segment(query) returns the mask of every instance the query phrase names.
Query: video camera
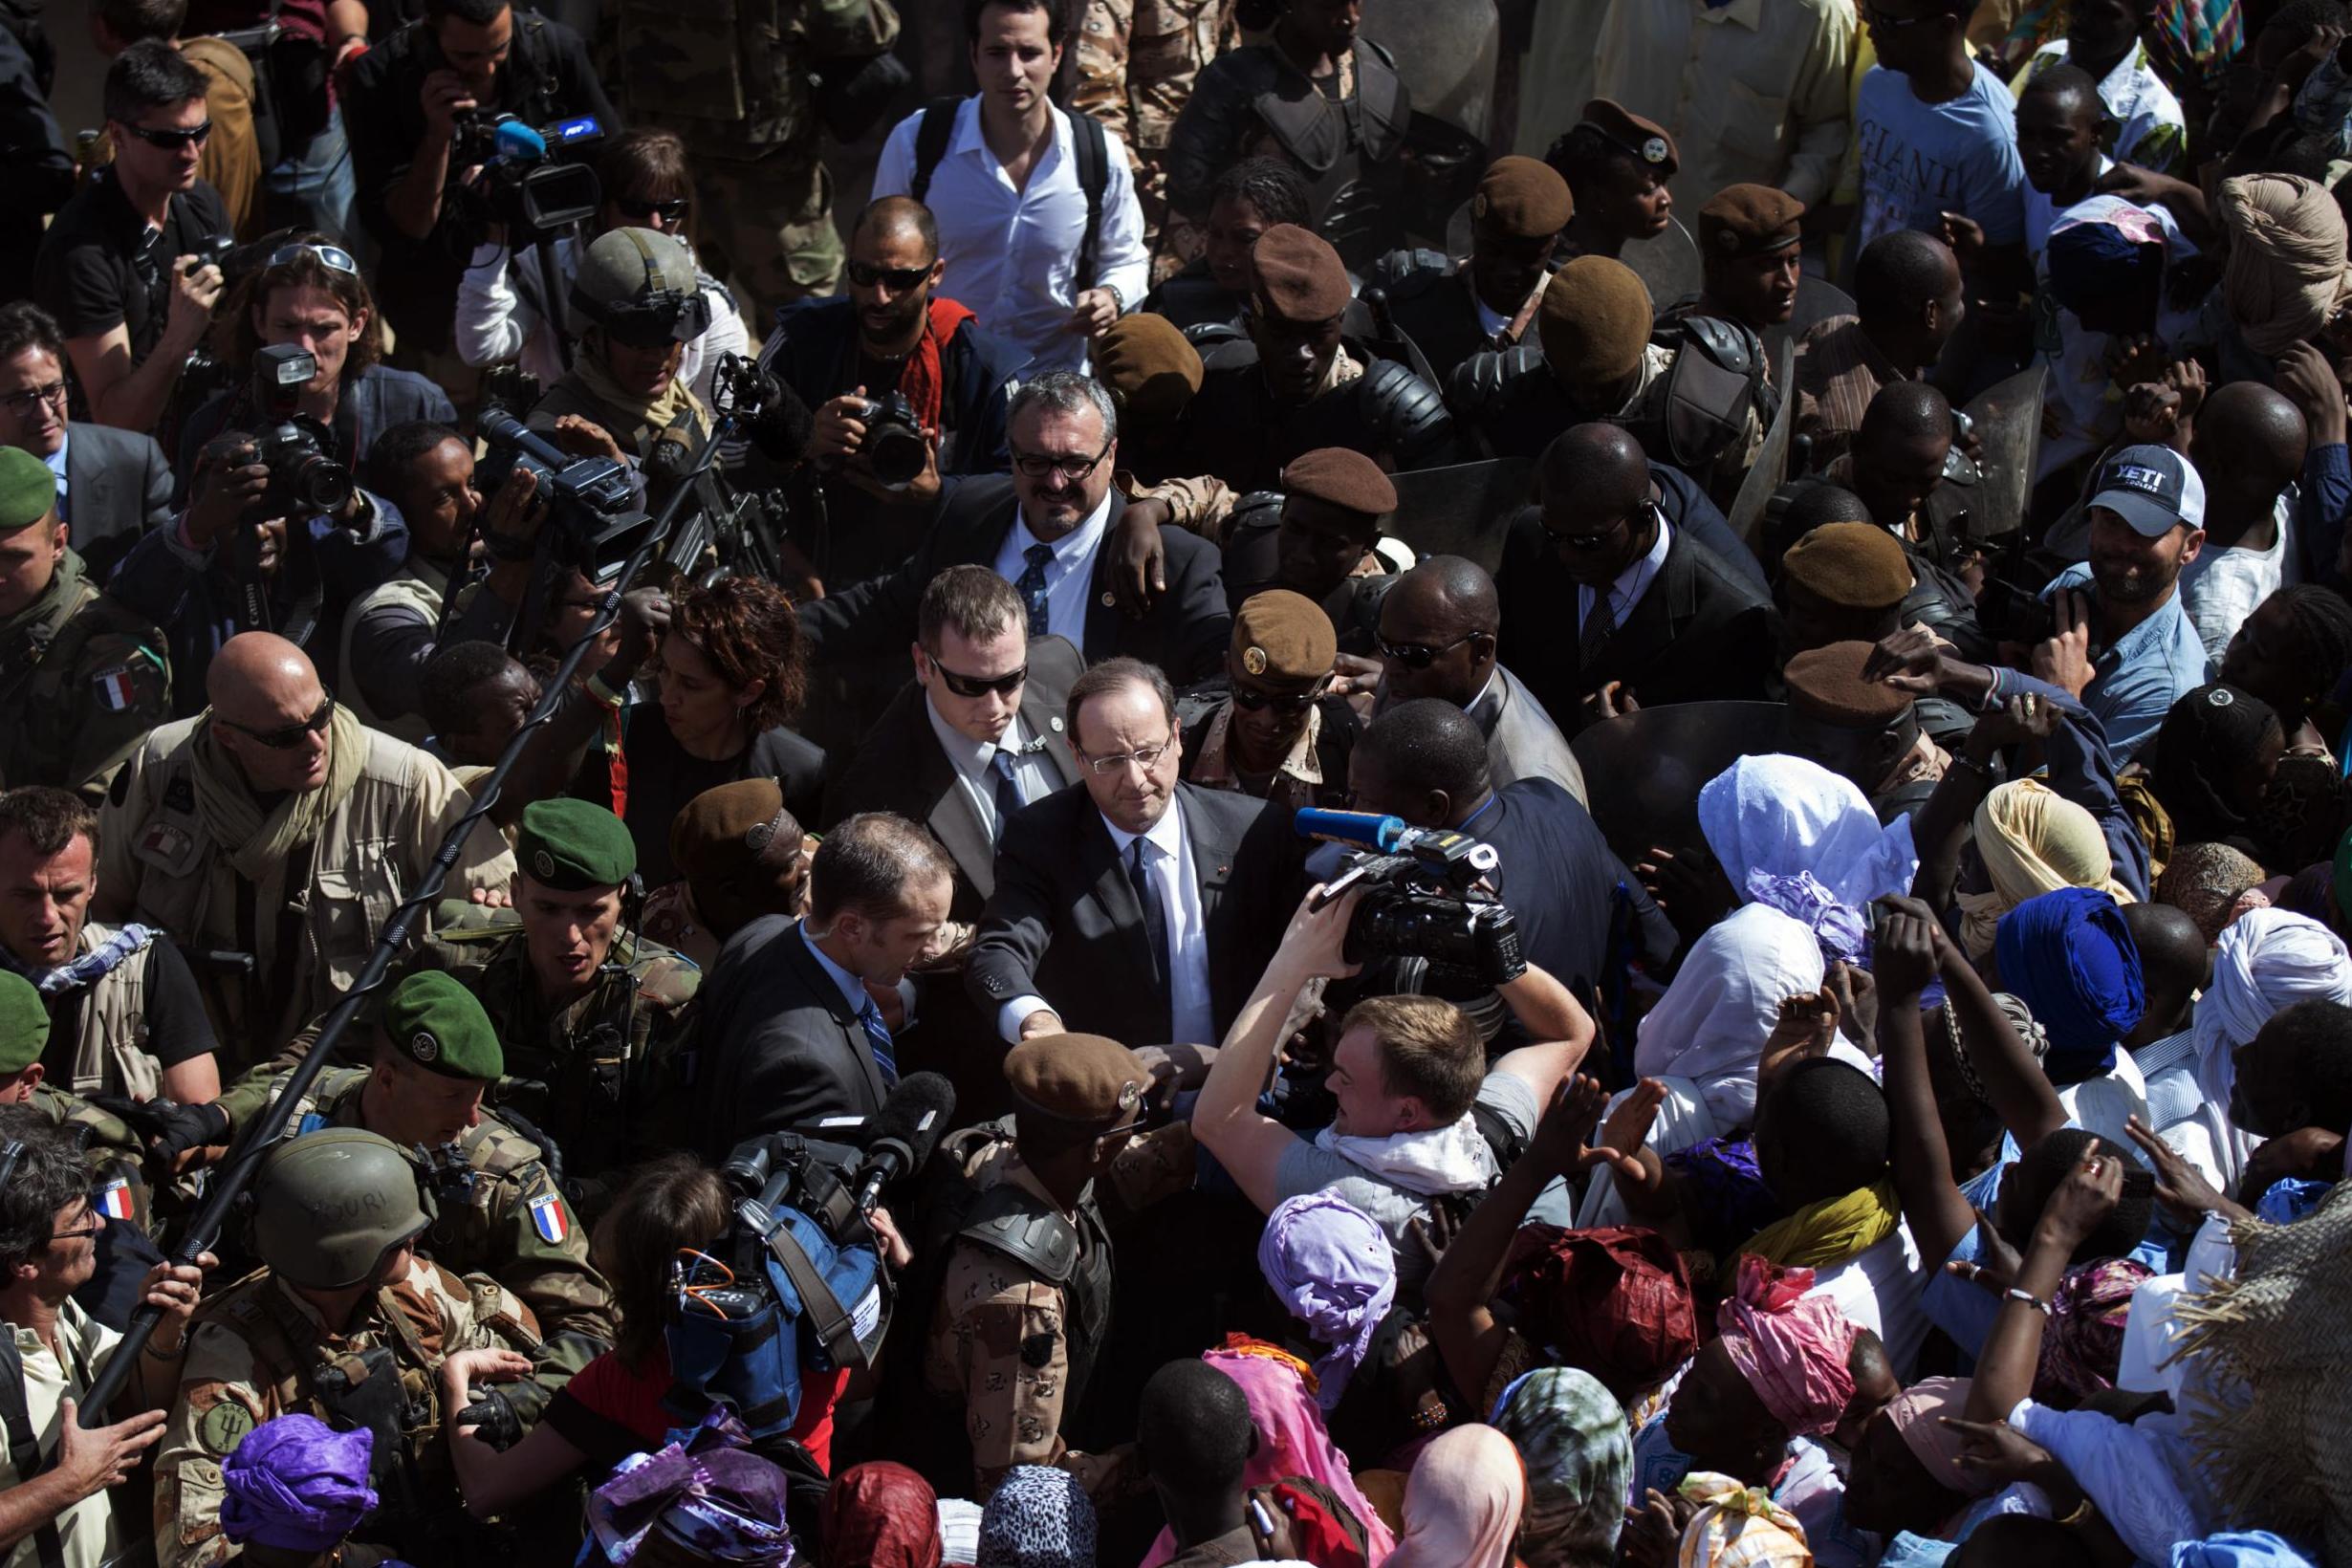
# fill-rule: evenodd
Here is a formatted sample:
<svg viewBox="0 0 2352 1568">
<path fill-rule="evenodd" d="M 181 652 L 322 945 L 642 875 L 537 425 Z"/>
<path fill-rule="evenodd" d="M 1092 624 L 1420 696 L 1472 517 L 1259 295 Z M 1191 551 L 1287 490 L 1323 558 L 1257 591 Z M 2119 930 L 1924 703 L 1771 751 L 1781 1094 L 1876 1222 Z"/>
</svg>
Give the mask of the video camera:
<svg viewBox="0 0 2352 1568">
<path fill-rule="evenodd" d="M 565 158 L 573 149 L 600 142 L 603 128 L 593 116 L 577 117 L 536 129 L 511 115 L 477 110 L 463 111 L 456 118 L 450 163 L 453 168 L 479 166 L 480 172 L 466 186 L 468 229 L 491 222 L 505 227 L 508 247 L 517 250 L 576 224 L 594 220 L 601 202 L 600 186 L 593 168 Z"/>
<path fill-rule="evenodd" d="M 1400 960 L 1406 990 L 1417 991 L 1430 965 L 1472 975 L 1491 987 L 1508 983 L 1526 971 L 1512 910 L 1479 885 L 1501 863 L 1494 847 L 1454 830 L 1413 828 L 1398 817 L 1309 808 L 1296 813 L 1294 824 L 1298 835 L 1356 846 L 1342 874 L 1327 882 L 1316 906 L 1322 907 L 1359 886 L 1366 890 L 1347 931 L 1342 956 L 1352 964 L 1387 956 Z"/>
<path fill-rule="evenodd" d="M 558 564 L 577 569 L 595 582 L 608 581 L 625 563 L 651 524 L 623 464 L 605 457 L 576 458 L 566 453 L 501 409 L 485 409 L 477 427 L 490 448 L 476 481 L 485 493 L 493 492 L 517 466 L 534 473 L 551 508 L 541 548 L 552 553 Z"/>
<path fill-rule="evenodd" d="M 294 517 L 334 512 L 349 501 L 356 488 L 351 470 L 329 455 L 337 444 L 331 431 L 318 421 L 298 411 L 301 393 L 317 373 L 315 356 L 294 345 L 274 345 L 259 348 L 254 354 L 253 401 L 263 419 L 257 434 L 258 462 L 270 468 L 270 480 L 258 514 L 263 517 Z"/>
</svg>

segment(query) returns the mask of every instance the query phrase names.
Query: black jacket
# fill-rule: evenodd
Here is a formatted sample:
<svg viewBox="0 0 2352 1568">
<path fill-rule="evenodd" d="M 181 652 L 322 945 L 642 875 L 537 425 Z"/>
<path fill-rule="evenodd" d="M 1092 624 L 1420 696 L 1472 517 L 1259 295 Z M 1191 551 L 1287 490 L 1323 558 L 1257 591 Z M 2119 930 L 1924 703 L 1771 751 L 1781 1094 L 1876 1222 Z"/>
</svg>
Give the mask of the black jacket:
<svg viewBox="0 0 2352 1568">
<path fill-rule="evenodd" d="M 698 1147 L 707 1159 L 720 1162 L 736 1143 L 758 1132 L 788 1129 L 824 1117 L 874 1115 L 887 1094 L 856 1009 L 812 953 L 795 920 L 772 914 L 760 917 L 729 939 L 703 983 L 695 1077 Z"/>
<path fill-rule="evenodd" d="M 969 991 L 991 1028 L 1001 1005 L 1028 992 L 1043 997 L 1070 1031 L 1100 1034 L 1133 1046 L 1169 1041 L 1170 997 L 1141 983 L 1150 969 L 1143 914 L 1110 832 L 1082 784 L 1028 806 L 1013 818 L 997 852 L 996 882 L 965 974 Z M 1181 782 L 1176 788 L 1199 882 L 1214 1032 L 1221 1039 L 1272 957 L 1301 893 L 1302 842 L 1292 830 L 1290 811 L 1242 795 L 1200 790 Z"/>
<path fill-rule="evenodd" d="M 1366 289 L 1377 288 L 1385 294 L 1390 320 L 1422 350 L 1440 387 L 1444 387 L 1455 369 L 1474 355 L 1495 349 L 1495 342 L 1483 324 L 1470 277 L 1441 253 L 1426 250 L 1395 251 L 1378 261 L 1364 279 Z"/>
<path fill-rule="evenodd" d="M 1018 505 L 1010 477 L 989 476 L 956 482 L 943 503 L 940 516 L 914 554 L 895 572 L 869 579 L 802 605 L 798 614 L 814 658 L 825 661 L 902 652 L 914 642 L 921 592 L 941 570 L 959 563 L 993 566 L 999 549 L 1014 525 Z M 1182 530 L 1163 530 L 1168 589 L 1143 621 L 1129 621 L 1107 602 L 1109 569 L 1106 551 L 1098 551 L 1081 650 L 1089 664 L 1123 654 L 1159 665 L 1179 686 L 1203 677 L 1221 666 L 1230 628 L 1215 546 Z M 1109 526 L 1115 529 L 1125 508 L 1116 490 L 1110 495 Z"/>
<path fill-rule="evenodd" d="M 1514 913 L 1523 955 L 1569 987 L 1588 1007 L 1612 990 L 1628 959 L 1652 976 L 1669 973 L 1680 939 L 1644 887 L 1614 852 L 1590 816 L 1568 792 L 1550 779 L 1529 777 L 1505 786 L 1463 831 L 1496 848 L 1500 861 L 1493 878 L 1503 901 Z M 1625 947 L 1618 951 L 1612 940 L 1622 904 Z"/>
<path fill-rule="evenodd" d="M 1335 446 L 1360 451 L 1396 471 L 1446 466 L 1456 457 L 1455 425 L 1437 388 L 1399 359 L 1383 357 L 1352 335 L 1341 342 L 1365 374 L 1297 406 L 1278 405 L 1265 383 L 1254 346 L 1246 340 L 1223 343 L 1209 358 L 1201 390 L 1187 406 L 1180 438 L 1182 455 L 1173 471 L 1214 474 L 1238 493 L 1276 489 L 1283 467 L 1307 451 Z"/>
<path fill-rule="evenodd" d="M 1203 68 L 1171 131 L 1165 157 L 1168 205 L 1175 212 L 1205 219 L 1216 179 L 1245 156 L 1262 136 L 1270 136 L 1318 193 L 1318 206 L 1361 166 L 1385 163 L 1402 149 L 1411 119 L 1411 97 L 1385 49 L 1361 37 L 1353 48 L 1357 91 L 1344 104 L 1326 98 L 1319 87 L 1272 43 L 1229 50 Z"/>
<path fill-rule="evenodd" d="M 975 923 L 994 887 L 994 849 L 985 821 L 971 802 L 929 721 L 924 688 L 909 681 L 857 747 L 853 759 L 827 791 L 822 822 L 825 830 L 856 812 L 886 811 L 924 824 L 947 851 L 955 865 L 951 920 Z M 1078 781 L 1076 762 L 1066 743 L 1064 710 L 1068 689 L 1085 665 L 1077 649 L 1063 639 L 1051 637 L 1032 642 L 1019 716 L 1027 731 L 1049 740 L 1042 755 L 1064 787 Z"/>
</svg>

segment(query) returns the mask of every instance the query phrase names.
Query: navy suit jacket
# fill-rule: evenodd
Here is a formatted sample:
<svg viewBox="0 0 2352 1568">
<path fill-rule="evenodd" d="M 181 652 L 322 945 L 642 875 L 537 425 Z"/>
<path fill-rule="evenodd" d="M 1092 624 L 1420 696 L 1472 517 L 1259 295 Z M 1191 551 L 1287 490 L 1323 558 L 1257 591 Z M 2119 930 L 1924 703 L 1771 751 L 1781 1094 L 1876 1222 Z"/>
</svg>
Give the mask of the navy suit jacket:
<svg viewBox="0 0 2352 1568">
<path fill-rule="evenodd" d="M 728 940 L 701 988 L 695 1124 L 702 1154 L 715 1164 L 743 1140 L 762 1132 L 785 1130 L 821 1118 L 873 1116 L 887 1094 L 856 1009 L 814 955 L 794 918 L 762 915 Z"/>
</svg>

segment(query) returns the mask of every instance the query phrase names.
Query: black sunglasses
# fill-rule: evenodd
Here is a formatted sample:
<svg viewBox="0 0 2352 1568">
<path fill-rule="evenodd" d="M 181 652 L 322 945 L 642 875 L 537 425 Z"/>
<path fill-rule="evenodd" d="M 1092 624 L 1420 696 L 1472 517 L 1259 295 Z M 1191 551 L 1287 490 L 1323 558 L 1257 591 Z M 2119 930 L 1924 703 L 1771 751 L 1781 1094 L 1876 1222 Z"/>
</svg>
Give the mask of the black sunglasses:
<svg viewBox="0 0 2352 1568">
<path fill-rule="evenodd" d="M 219 722 L 247 735 L 262 746 L 273 750 L 292 750 L 301 745 L 307 737 L 326 731 L 332 721 L 335 705 L 331 696 L 323 699 L 317 709 L 306 720 L 269 730 L 261 730 L 223 718 Z"/>
<path fill-rule="evenodd" d="M 1546 530 L 1548 536 L 1555 545 L 1563 549 L 1579 552 L 1588 552 L 1600 549 L 1627 525 L 1627 519 L 1621 517 L 1602 529 L 1588 533 L 1570 533 Z M 1644 500 L 1637 515 L 1652 514 L 1657 512 L 1656 502 Z"/>
<path fill-rule="evenodd" d="M 1231 698 L 1238 708 L 1254 712 L 1270 708 L 1284 715 L 1296 716 L 1312 708 L 1323 695 L 1324 686 L 1319 683 L 1314 690 L 1301 694 L 1279 695 L 1236 683 L 1231 686 Z"/>
<path fill-rule="evenodd" d="M 845 269 L 853 285 L 866 289 L 883 283 L 896 292 L 906 292 L 920 285 L 930 275 L 930 266 L 911 268 L 885 268 L 873 264 L 852 260 L 846 263 Z"/>
<path fill-rule="evenodd" d="M 959 697 L 976 699 L 992 693 L 1011 696 L 1018 692 L 1026 682 L 1027 664 L 1010 673 L 996 678 L 983 678 L 960 674 L 947 668 L 933 656 L 930 662 L 948 690 Z"/>
<path fill-rule="evenodd" d="M 664 200 L 641 200 L 615 196 L 613 205 L 625 217 L 645 222 L 657 216 L 666 223 L 675 224 L 683 222 L 688 207 L 688 198 L 680 197 Z"/>
<path fill-rule="evenodd" d="M 1426 670 L 1439 658 L 1453 648 L 1470 642 L 1482 634 L 1473 630 L 1438 647 L 1423 643 L 1392 643 L 1383 639 L 1376 639 L 1377 650 L 1383 659 L 1396 663 L 1410 670 Z"/>
<path fill-rule="evenodd" d="M 132 137 L 152 146 L 169 150 L 202 144 L 211 133 L 211 123 L 207 120 L 193 127 L 185 128 L 145 128 L 124 124 L 121 128 Z"/>
</svg>

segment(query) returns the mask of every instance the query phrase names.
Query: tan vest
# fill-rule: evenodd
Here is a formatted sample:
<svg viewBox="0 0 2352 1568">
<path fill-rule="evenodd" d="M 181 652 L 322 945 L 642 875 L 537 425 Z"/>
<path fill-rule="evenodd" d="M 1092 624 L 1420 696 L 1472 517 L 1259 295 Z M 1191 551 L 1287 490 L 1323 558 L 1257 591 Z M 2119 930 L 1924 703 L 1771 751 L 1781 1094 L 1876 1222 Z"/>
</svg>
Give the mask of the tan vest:
<svg viewBox="0 0 2352 1568">
<path fill-rule="evenodd" d="M 405 606 L 421 613 L 428 625 L 437 625 L 441 618 L 447 578 L 439 569 L 413 557 L 401 573 L 365 594 L 349 608 L 342 622 L 338 657 L 339 683 L 337 697 L 370 727 L 415 746 L 423 746 L 431 729 L 423 714 L 414 712 L 388 719 L 377 713 L 367 702 L 353 661 L 354 633 L 363 616 L 381 607 Z"/>
<path fill-rule="evenodd" d="M 73 1092 L 80 1096 L 121 1093 L 143 1102 L 160 1094 L 160 1061 L 145 1049 L 148 1034 L 145 1007 L 148 972 L 159 944 L 167 939 L 160 935 L 87 990 L 83 999 L 73 1074 Z M 88 920 L 83 926 L 79 947 L 82 953 L 91 952 L 116 935 L 115 928 Z"/>
</svg>

